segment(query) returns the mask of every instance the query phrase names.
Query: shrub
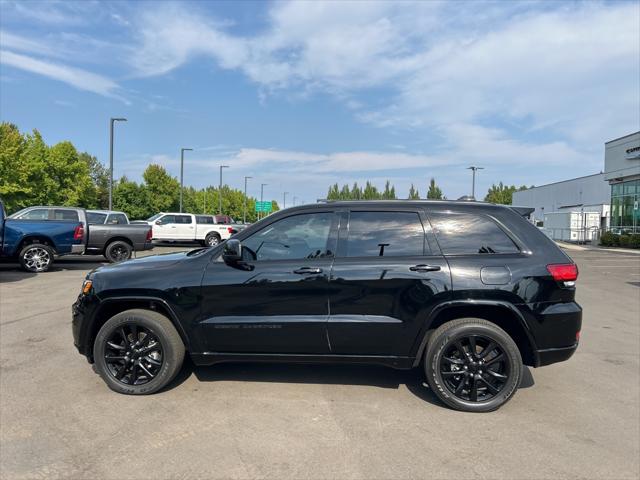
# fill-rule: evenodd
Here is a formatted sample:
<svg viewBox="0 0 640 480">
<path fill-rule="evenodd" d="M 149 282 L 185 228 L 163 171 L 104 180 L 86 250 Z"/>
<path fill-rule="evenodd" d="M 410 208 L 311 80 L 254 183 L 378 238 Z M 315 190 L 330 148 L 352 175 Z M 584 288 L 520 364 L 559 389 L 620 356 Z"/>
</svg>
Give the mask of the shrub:
<svg viewBox="0 0 640 480">
<path fill-rule="evenodd" d="M 618 243 L 618 235 L 615 234 L 610 232 L 607 232 L 603 233 L 600 239 L 600 244 L 603 246 L 616 246 Z"/>
<path fill-rule="evenodd" d="M 634 234 L 630 236 L 630 240 L 629 247 L 634 248 L 640 248 L 640 234 Z"/>
<path fill-rule="evenodd" d="M 623 234 L 619 236 L 618 241 L 618 245 L 621 247 L 628 247 L 630 244 L 630 236 L 625 234 Z"/>
</svg>

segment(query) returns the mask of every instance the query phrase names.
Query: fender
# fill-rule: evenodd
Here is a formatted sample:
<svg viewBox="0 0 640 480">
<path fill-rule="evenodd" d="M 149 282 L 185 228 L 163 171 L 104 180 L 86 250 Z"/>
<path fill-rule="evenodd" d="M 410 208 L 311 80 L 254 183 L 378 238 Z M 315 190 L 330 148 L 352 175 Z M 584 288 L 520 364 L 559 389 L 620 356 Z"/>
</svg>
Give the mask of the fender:
<svg viewBox="0 0 640 480">
<path fill-rule="evenodd" d="M 162 304 L 163 306 L 169 314 L 170 319 L 172 323 L 177 330 L 184 343 L 187 350 L 191 351 L 189 339 L 182 325 L 177 316 L 169 304 L 161 298 L 152 296 L 117 296 L 115 297 L 108 297 L 101 301 L 93 316 L 92 323 L 91 321 L 92 327 L 95 319 L 105 305 L 119 301 L 125 301 L 156 302 Z"/>
<path fill-rule="evenodd" d="M 486 300 L 463 299 L 457 300 L 446 301 L 439 304 L 432 310 L 429 316 L 425 321 L 422 328 L 422 338 L 419 344 L 413 363 L 413 368 L 419 364 L 431 334 L 432 330 L 429 328 L 437 316 L 444 311 L 449 308 L 464 306 L 488 306 L 505 308 L 515 315 L 521 325 L 526 333 L 527 339 L 536 358 L 537 365 L 537 352 L 536 345 L 533 339 L 529 326 L 520 311 L 512 304 L 508 302 L 497 300 Z"/>
</svg>

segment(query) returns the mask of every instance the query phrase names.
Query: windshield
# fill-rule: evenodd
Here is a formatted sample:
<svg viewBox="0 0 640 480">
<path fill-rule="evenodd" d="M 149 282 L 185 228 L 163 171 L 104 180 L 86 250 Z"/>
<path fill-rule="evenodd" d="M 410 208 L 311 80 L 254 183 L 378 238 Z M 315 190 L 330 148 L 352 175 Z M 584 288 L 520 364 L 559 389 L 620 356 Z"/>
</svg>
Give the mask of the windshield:
<svg viewBox="0 0 640 480">
<path fill-rule="evenodd" d="M 162 214 L 163 213 L 159 213 L 152 216 L 145 220 L 151 222 L 159 218 Z"/>
<path fill-rule="evenodd" d="M 103 213 L 93 212 L 87 212 L 87 220 L 89 224 L 103 224 L 105 220 L 107 215 Z"/>
</svg>

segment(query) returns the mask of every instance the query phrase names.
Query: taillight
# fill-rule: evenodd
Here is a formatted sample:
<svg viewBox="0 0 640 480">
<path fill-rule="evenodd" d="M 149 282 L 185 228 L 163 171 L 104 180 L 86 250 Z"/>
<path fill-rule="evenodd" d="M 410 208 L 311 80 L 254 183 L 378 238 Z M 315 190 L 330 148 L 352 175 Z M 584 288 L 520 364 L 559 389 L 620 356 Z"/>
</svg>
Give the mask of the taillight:
<svg viewBox="0 0 640 480">
<path fill-rule="evenodd" d="M 84 235 L 84 227 L 81 225 L 77 225 L 75 228 L 73 238 L 75 240 L 79 240 L 83 239 Z"/>
<path fill-rule="evenodd" d="M 152 228 L 150 228 L 147 233 L 146 237 L 146 241 L 151 241 L 153 237 Z"/>
<path fill-rule="evenodd" d="M 547 269 L 552 276 L 556 281 L 572 282 L 576 280 L 578 276 L 578 269 L 576 265 L 572 263 L 573 264 L 553 264 L 547 265 Z"/>
<path fill-rule="evenodd" d="M 235 232 L 235 230 L 231 227 L 227 227 L 228 233 L 230 234 L 234 234 Z"/>
</svg>

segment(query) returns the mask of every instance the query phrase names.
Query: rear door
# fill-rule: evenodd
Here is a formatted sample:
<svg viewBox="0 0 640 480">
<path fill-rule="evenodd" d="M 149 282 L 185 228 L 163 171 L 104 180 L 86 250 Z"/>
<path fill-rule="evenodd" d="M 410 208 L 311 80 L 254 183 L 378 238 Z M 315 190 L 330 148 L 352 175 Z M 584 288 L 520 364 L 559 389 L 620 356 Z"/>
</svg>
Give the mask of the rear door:
<svg viewBox="0 0 640 480">
<path fill-rule="evenodd" d="M 191 215 L 181 214 L 183 215 L 175 215 L 175 227 L 176 238 L 182 240 L 186 240 L 191 241 L 195 239 L 196 235 L 195 224 L 193 220 L 193 216 Z"/>
<path fill-rule="evenodd" d="M 430 231 L 429 223 L 421 210 L 409 208 L 379 209 L 361 208 L 342 213 L 337 253 L 330 276 L 330 314 L 328 328 L 331 350 L 335 354 L 408 356 L 424 322 L 435 305 L 450 296 L 451 280 L 448 264 L 437 248 Z"/>
</svg>

